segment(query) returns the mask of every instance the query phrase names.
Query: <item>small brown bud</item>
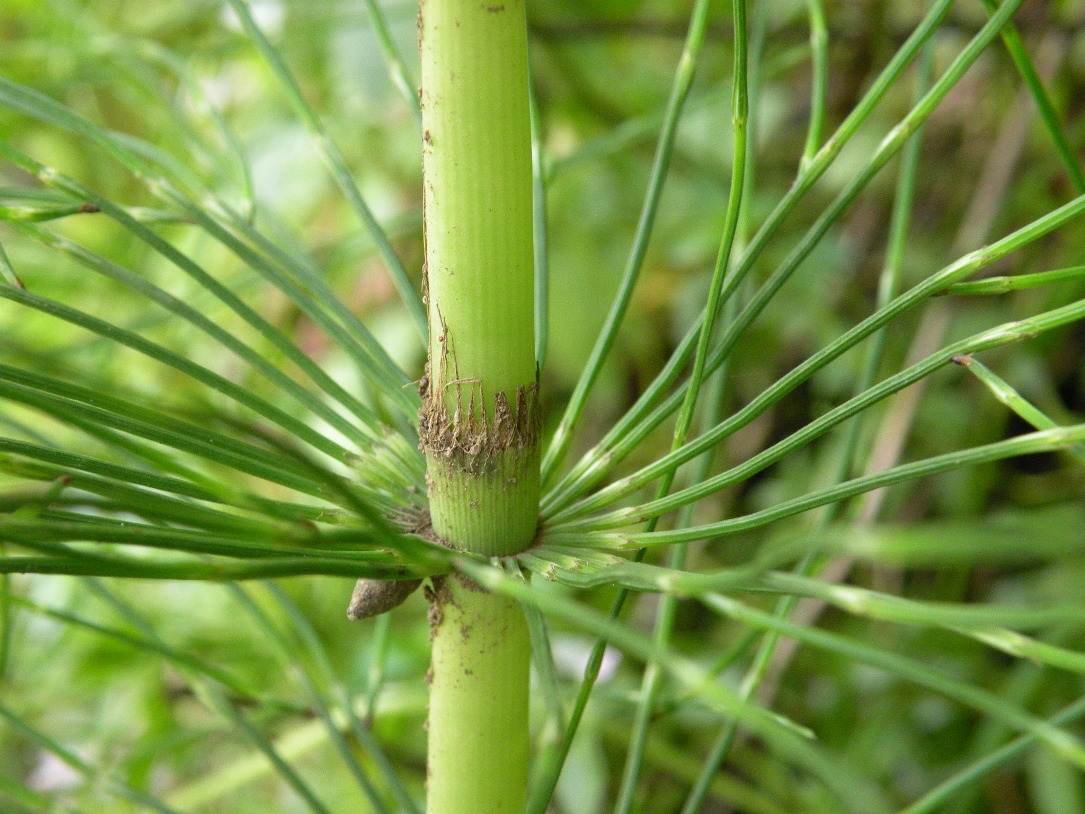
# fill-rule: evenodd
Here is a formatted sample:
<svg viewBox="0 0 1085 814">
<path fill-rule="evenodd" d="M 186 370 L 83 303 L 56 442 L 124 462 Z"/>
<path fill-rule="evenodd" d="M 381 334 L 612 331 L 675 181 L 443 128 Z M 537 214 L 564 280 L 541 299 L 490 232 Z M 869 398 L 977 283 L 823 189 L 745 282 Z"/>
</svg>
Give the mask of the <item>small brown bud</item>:
<svg viewBox="0 0 1085 814">
<path fill-rule="evenodd" d="M 421 579 L 395 580 L 386 580 L 363 578 L 357 580 L 347 612 L 348 619 L 355 621 L 372 617 L 386 612 L 402 604 L 420 585 Z"/>
</svg>

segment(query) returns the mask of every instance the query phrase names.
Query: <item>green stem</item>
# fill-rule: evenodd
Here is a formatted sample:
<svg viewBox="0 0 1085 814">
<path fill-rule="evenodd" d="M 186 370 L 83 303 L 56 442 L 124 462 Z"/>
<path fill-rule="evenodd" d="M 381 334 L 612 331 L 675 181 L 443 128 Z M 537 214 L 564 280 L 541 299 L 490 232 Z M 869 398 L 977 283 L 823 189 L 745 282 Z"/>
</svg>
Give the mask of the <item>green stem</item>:
<svg viewBox="0 0 1085 814">
<path fill-rule="evenodd" d="M 536 536 L 539 494 L 539 421 L 535 343 L 532 167 L 525 0 L 484 3 L 465 0 L 422 0 L 420 15 L 427 298 L 430 325 L 428 378 L 423 382 L 420 438 L 427 462 L 430 505 L 434 533 L 451 547 L 491 557 L 512 555 L 530 547 Z M 528 760 L 529 634 L 518 602 L 490 594 L 465 577 L 453 576 L 437 581 L 431 594 L 432 670 L 429 725 L 428 814 L 521 812 L 525 806 Z"/>
<path fill-rule="evenodd" d="M 520 814 L 525 806 L 528 761 L 529 635 L 523 612 L 516 601 L 489 593 L 466 577 L 454 576 L 445 578 L 434 595 L 432 671 L 429 711 L 427 814 Z"/>
<path fill-rule="evenodd" d="M 967 356 L 953 358 L 955 362 L 963 366 L 983 383 L 997 399 L 1030 425 L 1039 430 L 1056 429 L 1059 425 L 1017 392 L 1014 388 L 977 360 Z M 1067 451 L 1085 465 L 1085 447 L 1073 447 Z"/>
<path fill-rule="evenodd" d="M 828 33 L 824 9 L 820 0 L 808 0 L 807 4 L 810 29 L 810 39 L 812 66 L 811 112 L 803 155 L 801 160 L 800 173 L 805 171 L 817 154 L 821 144 L 827 101 L 828 79 Z"/>
<path fill-rule="evenodd" d="M 524 2 L 487 5 L 463 0 L 425 0 L 421 15 L 424 192 L 430 345 L 429 380 L 425 389 L 420 432 L 431 480 L 430 497 L 435 531 L 454 546 L 491 556 L 511 555 L 527 547 L 534 539 L 538 501 L 538 421 L 534 335 L 531 146 Z"/>
</svg>

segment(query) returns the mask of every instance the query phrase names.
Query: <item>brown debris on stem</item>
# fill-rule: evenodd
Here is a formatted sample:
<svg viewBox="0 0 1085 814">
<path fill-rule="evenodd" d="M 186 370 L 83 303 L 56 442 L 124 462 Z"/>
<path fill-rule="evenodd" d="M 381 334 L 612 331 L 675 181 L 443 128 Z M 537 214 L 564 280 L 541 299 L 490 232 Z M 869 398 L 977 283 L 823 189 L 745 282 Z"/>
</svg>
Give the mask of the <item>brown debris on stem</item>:
<svg viewBox="0 0 1085 814">
<path fill-rule="evenodd" d="M 541 430 L 541 412 L 539 406 L 538 373 L 534 383 L 516 388 L 514 408 L 505 392 L 499 390 L 493 397 L 492 415 L 488 409 L 487 398 L 481 383 L 477 379 L 446 378 L 446 360 L 451 357 L 455 369 L 455 356 L 446 326 L 442 325 L 440 340 L 442 353 L 435 374 L 428 364 L 424 380 L 427 386 L 419 388 L 423 401 L 419 416 L 420 447 L 426 455 L 447 459 L 463 471 L 478 474 L 486 469 L 495 456 L 511 451 L 536 450 Z M 448 395 L 452 392 L 454 408 L 450 410 Z"/>
</svg>

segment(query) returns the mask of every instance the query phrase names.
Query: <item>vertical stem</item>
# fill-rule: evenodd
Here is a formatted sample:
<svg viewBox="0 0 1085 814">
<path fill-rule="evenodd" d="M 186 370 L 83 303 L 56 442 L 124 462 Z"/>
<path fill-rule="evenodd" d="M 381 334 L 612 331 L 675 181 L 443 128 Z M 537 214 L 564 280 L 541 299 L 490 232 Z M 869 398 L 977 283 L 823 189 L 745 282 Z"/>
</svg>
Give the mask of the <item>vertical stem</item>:
<svg viewBox="0 0 1085 814">
<path fill-rule="evenodd" d="M 532 178 L 525 0 L 422 0 L 419 17 L 421 57 L 427 301 L 430 325 L 429 368 L 420 417 L 420 440 L 426 456 L 431 514 L 435 533 L 452 547 L 487 556 L 508 556 L 531 546 L 536 534 L 539 494 L 539 413 L 534 341 Z M 439 581 L 430 597 L 433 652 L 429 723 L 428 814 L 473 814 L 523 811 L 527 786 L 529 641 L 524 615 L 516 602 L 489 594 L 466 578 L 454 576 Z"/>
<path fill-rule="evenodd" d="M 517 553 L 532 542 L 538 520 L 538 419 L 534 335 L 532 211 L 532 177 L 524 0 L 422 0 L 421 17 L 424 195 L 430 344 L 429 381 L 419 429 L 431 477 L 430 496 L 435 530 L 454 546 L 492 556 Z"/>
<path fill-rule="evenodd" d="M 431 598 L 433 641 L 428 733 L 427 814 L 521 814 L 525 807 L 529 745 L 528 735 L 529 637 L 523 613 L 517 602 L 489 593 L 464 576 L 447 576 Z"/>
</svg>

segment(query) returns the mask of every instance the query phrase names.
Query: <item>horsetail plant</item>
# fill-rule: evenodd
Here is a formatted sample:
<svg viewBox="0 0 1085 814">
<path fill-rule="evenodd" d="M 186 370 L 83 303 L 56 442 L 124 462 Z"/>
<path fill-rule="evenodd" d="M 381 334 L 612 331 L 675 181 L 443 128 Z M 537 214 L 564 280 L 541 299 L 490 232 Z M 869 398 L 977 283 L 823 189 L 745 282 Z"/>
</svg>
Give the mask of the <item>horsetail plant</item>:
<svg viewBox="0 0 1085 814">
<path fill-rule="evenodd" d="M 871 77 L 834 73 L 837 12 L 815 0 L 790 10 L 768 2 L 658 4 L 684 9 L 676 71 L 632 108 L 600 98 L 591 81 L 630 54 L 604 42 L 586 79 L 573 40 L 599 32 L 580 8 L 512 0 L 420 0 L 416 95 L 412 8 L 369 0 L 300 11 L 279 3 L 171 4 L 126 31 L 102 23 L 108 12 L 59 0 L 11 15 L 30 32 L 0 58 L 0 222 L 0 752 L 0 806 L 6 811 L 357 811 L 445 814 L 579 812 L 980 812 L 981 781 L 998 771 L 1028 790 L 1037 814 L 1081 809 L 1085 745 L 1080 738 L 1083 606 L 1065 592 L 1082 549 L 1085 425 L 1073 411 L 1073 331 L 1085 317 L 1080 230 L 1085 184 L 1052 75 L 1067 52 L 1054 26 L 1038 43 L 1013 23 L 1022 1 L 932 2 Z M 1023 103 L 996 107 L 998 136 L 969 202 L 948 202 L 945 144 L 955 104 L 990 111 L 975 87 L 1013 77 Z M 320 98 L 323 37 L 351 79 L 383 71 L 395 114 L 344 139 Z M 139 656 L 163 671 L 140 684 L 146 719 L 91 712 L 86 684 L 100 653 L 56 646 L 57 637 Z M 629 361 L 638 389 L 625 404 L 612 373 L 653 295 L 675 323 L 657 362 Z M 275 177 L 238 88 L 251 85 L 287 102 L 293 119 L 265 110 L 291 155 L 287 174 Z M 305 155 L 322 164 L 345 203 L 313 193 L 312 213 L 288 217 L 290 175 L 306 176 Z M 208 66 L 182 57 L 195 31 L 242 76 L 214 83 Z M 584 191 L 623 161 L 636 168 L 613 201 Z M 916 225 L 960 217 L 951 253 Z M 1039 487 L 1003 463 L 1025 455 L 1051 472 Z M 1008 189 L 1018 161 L 1056 193 Z M 656 295 L 673 264 L 690 266 L 676 298 Z M 806 117 L 793 138 L 778 112 L 783 99 Z M 409 141 L 411 190 L 389 170 Z M 567 337 L 590 310 L 591 337 L 570 352 Z M 339 216 L 360 230 L 322 242 Z M 619 274 L 604 275 L 616 245 L 627 246 Z M 589 232 L 609 206 L 613 234 Z M 363 30 L 373 54 L 342 45 Z M 1035 154 L 1021 160 L 1034 111 Z M 636 216 L 625 190 L 645 190 Z M 600 133 L 579 129 L 600 110 Z M 64 41 L 68 60 L 44 61 Z"/>
<path fill-rule="evenodd" d="M 513 556 L 535 543 L 539 500 L 539 406 L 534 334 L 531 132 L 528 99 L 527 36 L 524 2 L 517 0 L 490 5 L 470 0 L 422 3 L 419 15 L 426 264 L 424 282 L 429 307 L 429 357 L 419 424 L 420 443 L 426 458 L 430 512 L 434 533 L 453 548 L 487 557 Z M 528 771 L 529 642 L 526 621 L 516 601 L 486 592 L 466 576 L 438 578 L 431 593 L 432 655 L 429 725 L 427 808 L 430 813 L 521 812 L 525 800 Z"/>
</svg>

